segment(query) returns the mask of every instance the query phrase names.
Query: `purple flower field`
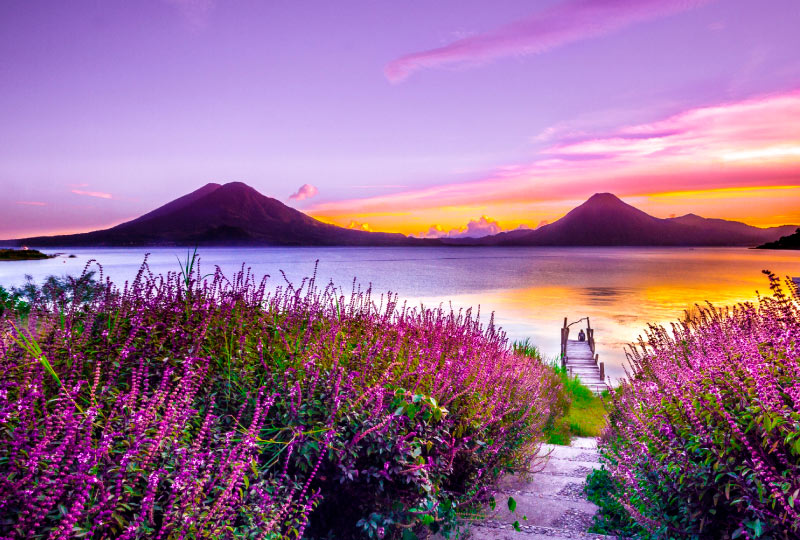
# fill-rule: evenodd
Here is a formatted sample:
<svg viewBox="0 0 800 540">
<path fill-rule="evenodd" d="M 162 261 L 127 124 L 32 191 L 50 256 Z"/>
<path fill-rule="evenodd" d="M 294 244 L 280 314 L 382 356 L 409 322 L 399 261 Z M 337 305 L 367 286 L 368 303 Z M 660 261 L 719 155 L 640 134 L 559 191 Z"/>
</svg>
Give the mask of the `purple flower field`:
<svg viewBox="0 0 800 540">
<path fill-rule="evenodd" d="M 245 270 L 227 279 L 219 271 L 202 279 L 196 270 L 153 276 L 145 263 L 134 281 L 118 287 L 109 282 L 92 292 L 35 303 L 24 318 L 7 309 L 0 318 L 0 538 L 157 538 L 413 538 L 424 530 L 452 533 L 458 516 L 468 515 L 491 496 L 495 480 L 506 472 L 525 465 L 538 453 L 543 427 L 557 408 L 558 378 L 539 361 L 514 352 L 501 332 L 481 324 L 472 313 L 408 308 L 391 295 L 374 298 L 368 290 L 343 295 L 331 286 L 319 288 L 312 279 L 271 292 Z M 771 386 L 764 386 L 765 395 L 780 402 Z"/>
<path fill-rule="evenodd" d="M 761 297 L 758 304 L 742 304 L 721 311 L 708 305 L 670 329 L 652 326 L 631 357 L 630 378 L 613 393 L 609 425 L 601 450 L 617 487 L 617 500 L 641 527 L 641 537 L 666 538 L 757 538 L 784 539 L 800 537 L 800 328 L 800 298 L 796 284 L 768 275 L 772 295 Z"/>
</svg>

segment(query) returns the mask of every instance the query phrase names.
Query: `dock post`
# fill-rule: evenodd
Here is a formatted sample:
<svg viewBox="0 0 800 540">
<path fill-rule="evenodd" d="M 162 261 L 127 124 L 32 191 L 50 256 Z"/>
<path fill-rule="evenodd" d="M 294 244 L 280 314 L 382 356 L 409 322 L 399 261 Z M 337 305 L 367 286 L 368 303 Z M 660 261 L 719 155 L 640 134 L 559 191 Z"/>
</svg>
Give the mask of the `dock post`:
<svg viewBox="0 0 800 540">
<path fill-rule="evenodd" d="M 604 362 L 599 362 L 600 378 L 605 382 Z"/>
</svg>

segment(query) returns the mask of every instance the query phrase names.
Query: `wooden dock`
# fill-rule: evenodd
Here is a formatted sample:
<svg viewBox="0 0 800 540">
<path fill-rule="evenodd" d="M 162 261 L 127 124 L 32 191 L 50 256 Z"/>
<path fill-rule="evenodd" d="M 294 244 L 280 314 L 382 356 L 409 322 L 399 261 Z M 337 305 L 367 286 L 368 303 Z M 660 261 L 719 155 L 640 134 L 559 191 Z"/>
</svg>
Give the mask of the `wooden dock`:
<svg viewBox="0 0 800 540">
<path fill-rule="evenodd" d="M 582 384 L 590 388 L 595 394 L 599 394 L 608 389 L 605 377 L 604 363 L 599 361 L 598 355 L 595 351 L 594 329 L 591 328 L 589 318 L 585 317 L 568 325 L 567 318 L 564 319 L 564 325 L 561 329 L 561 353 L 562 365 L 570 375 L 578 376 Z M 570 339 L 571 327 L 584 319 L 586 322 L 585 337 L 583 341 L 579 340 L 577 330 L 574 335 L 574 339 Z"/>
</svg>

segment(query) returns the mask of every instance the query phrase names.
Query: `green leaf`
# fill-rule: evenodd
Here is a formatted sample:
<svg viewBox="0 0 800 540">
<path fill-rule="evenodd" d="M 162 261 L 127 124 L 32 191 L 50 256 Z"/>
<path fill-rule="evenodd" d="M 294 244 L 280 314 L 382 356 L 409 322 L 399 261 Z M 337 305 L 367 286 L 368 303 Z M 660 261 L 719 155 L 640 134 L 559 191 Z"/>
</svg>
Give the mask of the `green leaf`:
<svg viewBox="0 0 800 540">
<path fill-rule="evenodd" d="M 509 497 L 507 502 L 508 508 L 511 512 L 515 512 L 517 504 L 514 498 L 513 497 Z"/>
<path fill-rule="evenodd" d="M 512 525 L 514 529 L 515 530 L 519 532 L 521 531 L 521 527 L 519 521 L 515 521 Z"/>
<path fill-rule="evenodd" d="M 402 540 L 418 540 L 417 536 L 412 530 L 408 529 L 403 529 L 402 538 Z"/>
</svg>

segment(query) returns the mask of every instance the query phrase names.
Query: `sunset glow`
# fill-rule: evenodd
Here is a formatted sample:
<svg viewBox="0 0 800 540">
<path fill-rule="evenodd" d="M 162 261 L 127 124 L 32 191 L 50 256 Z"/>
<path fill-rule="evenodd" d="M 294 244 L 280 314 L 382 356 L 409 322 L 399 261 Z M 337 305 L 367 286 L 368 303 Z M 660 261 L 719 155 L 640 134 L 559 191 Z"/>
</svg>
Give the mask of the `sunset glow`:
<svg viewBox="0 0 800 540">
<path fill-rule="evenodd" d="M 430 226 L 448 228 L 463 226 L 466 218 L 486 214 L 503 223 L 505 230 L 524 224 L 534 227 L 541 220 L 554 220 L 598 190 L 609 191 L 640 205 L 655 215 L 663 217 L 685 213 L 739 220 L 762 226 L 800 222 L 800 104 L 800 90 L 786 93 L 691 110 L 647 124 L 622 127 L 617 132 L 593 136 L 566 134 L 539 151 L 531 163 L 506 165 L 478 180 L 379 197 L 341 201 L 313 206 L 309 212 L 336 223 L 353 217 L 370 220 L 371 226 L 408 233 L 418 233 Z M 397 208 L 408 208 L 407 214 L 397 215 Z"/>
</svg>

